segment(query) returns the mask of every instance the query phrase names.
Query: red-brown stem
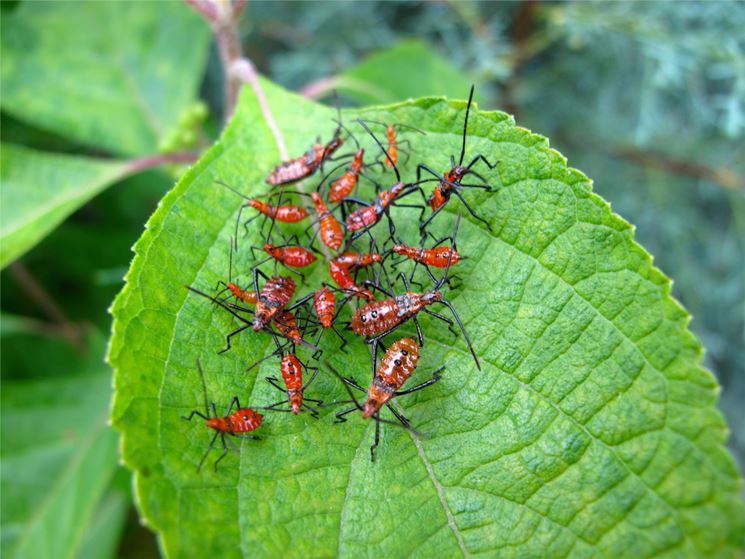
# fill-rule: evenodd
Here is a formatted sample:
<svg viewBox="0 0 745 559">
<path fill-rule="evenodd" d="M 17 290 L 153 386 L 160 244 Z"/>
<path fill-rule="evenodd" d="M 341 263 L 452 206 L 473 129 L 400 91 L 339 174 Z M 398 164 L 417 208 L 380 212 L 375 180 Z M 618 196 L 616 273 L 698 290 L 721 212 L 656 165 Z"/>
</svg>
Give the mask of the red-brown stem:
<svg viewBox="0 0 745 559">
<path fill-rule="evenodd" d="M 246 0 L 237 0 L 233 2 L 226 0 L 186 0 L 186 2 L 202 15 L 212 28 L 222 65 L 225 85 L 224 116 L 224 123 L 228 122 L 234 111 L 242 82 L 229 71 L 235 61 L 241 58 L 241 45 L 237 25 L 240 15 L 246 4 Z"/>
<path fill-rule="evenodd" d="M 191 152 L 181 152 L 177 153 L 158 154 L 132 159 L 126 163 L 126 174 L 133 174 L 165 164 L 178 163 L 194 163 L 198 158 L 198 154 Z"/>
<path fill-rule="evenodd" d="M 244 57 L 235 60 L 229 70 L 229 73 L 234 76 L 242 82 L 248 82 L 252 88 L 259 104 L 263 115 L 269 127 L 273 134 L 282 160 L 287 160 L 289 157 L 282 133 L 275 121 L 267 100 L 258 79 L 258 74 L 252 62 L 248 59 Z"/>
<path fill-rule="evenodd" d="M 15 262 L 9 265 L 9 270 L 19 286 L 28 296 L 49 318 L 57 324 L 63 337 L 78 351 L 83 351 L 84 347 L 81 336 L 81 327 L 72 323 L 61 308 L 52 297 L 37 280 L 33 274 L 20 262 Z"/>
</svg>

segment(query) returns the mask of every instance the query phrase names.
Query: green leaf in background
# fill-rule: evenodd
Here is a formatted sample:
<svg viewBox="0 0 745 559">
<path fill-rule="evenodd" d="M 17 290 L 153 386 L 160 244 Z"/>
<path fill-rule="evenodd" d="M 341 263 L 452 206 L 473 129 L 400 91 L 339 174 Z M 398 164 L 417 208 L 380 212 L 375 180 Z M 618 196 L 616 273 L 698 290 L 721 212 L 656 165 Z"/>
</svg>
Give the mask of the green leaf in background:
<svg viewBox="0 0 745 559">
<path fill-rule="evenodd" d="M 120 540 L 122 531 L 130 505 L 131 494 L 113 489 L 109 489 L 101 499 L 92 517 L 85 536 L 81 544 L 76 557 L 80 559 L 99 559 L 117 557 L 116 551 Z"/>
<path fill-rule="evenodd" d="M 430 95 L 442 95 L 455 98 L 463 97 L 463 93 L 474 80 L 456 68 L 450 62 L 433 52 L 432 47 L 421 41 L 413 39 L 399 42 L 391 48 L 375 52 L 359 64 L 344 71 L 334 85 L 348 96 L 363 104 L 388 103 L 403 99 L 420 97 Z M 480 87 L 477 86 L 475 99 L 479 100 Z"/>
<path fill-rule="evenodd" d="M 194 470 L 211 436 L 203 424 L 180 419 L 202 400 L 194 359 L 203 359 L 210 398 L 222 409 L 235 394 L 256 407 L 277 401 L 277 393 L 260 378 L 276 371 L 276 359 L 247 374 L 246 366 L 272 349 L 265 335 L 245 335 L 236 340 L 233 351 L 218 357 L 231 319 L 182 288 L 185 283 L 209 289 L 228 272 L 228 243 L 240 200 L 213 182 L 219 178 L 250 194 L 264 191 L 263 179 L 279 158 L 274 141 L 249 90 L 222 138 L 165 198 L 138 244 L 126 286 L 112 307 L 115 319 L 109 357 L 116 370 L 113 421 L 123 434 L 123 459 L 135 472 L 138 501 L 144 520 L 158 533 L 169 557 L 360 557 L 460 557 L 480 554 L 503 557 L 736 557 L 745 533 L 738 471 L 724 444 L 728 431 L 716 406 L 718 387 L 712 375 L 701 367 L 702 348 L 687 328 L 690 316 L 670 295 L 670 280 L 652 265 L 651 257 L 633 239 L 633 229 L 592 192 L 590 181 L 548 146 L 546 139 L 519 127 L 504 113 L 471 111 L 468 153 L 482 153 L 502 163 L 486 178 L 499 189 L 490 195 L 467 193 L 481 214 L 491 219 L 493 234 L 465 215 L 458 239 L 460 251 L 471 256 L 458 271 L 465 286 L 450 295 L 474 341 L 484 369 L 477 372 L 461 338 L 454 341 L 442 324 L 423 316 L 426 343 L 414 382 L 424 380 L 439 363 L 448 367 L 440 383 L 399 402 L 424 438 L 385 425 L 375 464 L 368 458 L 374 427 L 357 417 L 341 427 L 332 425 L 330 411 L 319 420 L 267 413 L 260 441 L 241 441 L 240 456 L 228 455 L 218 473 Z M 428 133 L 416 138 L 414 158 L 443 170 L 459 147 L 465 102 L 427 98 L 356 113 L 371 118 L 410 124 Z M 265 83 L 268 100 L 292 154 L 301 154 L 318 134 L 331 134 L 333 112 Z M 326 355 L 339 369 L 363 382 L 369 375 L 369 352 L 357 338 L 346 355 L 335 351 L 336 341 L 325 344 Z M 347 396 L 332 376 L 323 373 L 311 392 L 328 401 Z M 249 256 L 242 251 L 235 258 L 234 269 L 248 273 Z M 326 274 L 319 265 L 309 280 L 314 284 Z"/>
<path fill-rule="evenodd" d="M 4 380 L 2 394 L 2 452 L 1 456 L 2 512 L 2 556 L 7 557 L 50 557 L 69 558 L 78 557 L 81 549 L 98 550 L 112 549 L 116 544 L 124 518 L 110 515 L 111 502 L 100 502 L 117 467 L 117 438 L 115 432 L 105 424 L 110 390 L 110 376 L 100 357 L 104 343 L 99 336 L 91 349 L 91 363 L 76 374 L 27 380 Z M 96 534 L 86 531 L 95 510 L 109 516 L 106 523 L 102 517 Z"/>
<path fill-rule="evenodd" d="M 175 127 L 181 112 L 195 100 L 208 50 L 209 30 L 196 12 L 181 2 L 93 2 L 70 4 L 47 2 L 24 2 L 2 17 L 2 61 L 0 75 L 3 84 L 2 109 L 19 119 L 94 147 L 123 155 L 138 155 L 155 151 L 159 140 Z"/>
<path fill-rule="evenodd" d="M 86 157 L 46 153 L 8 144 L 0 144 L 0 202 L 3 218 L 0 224 L 0 267 L 4 267 L 35 245 L 68 216 L 108 186 L 125 176 L 131 169 L 128 163 L 102 160 Z"/>
</svg>

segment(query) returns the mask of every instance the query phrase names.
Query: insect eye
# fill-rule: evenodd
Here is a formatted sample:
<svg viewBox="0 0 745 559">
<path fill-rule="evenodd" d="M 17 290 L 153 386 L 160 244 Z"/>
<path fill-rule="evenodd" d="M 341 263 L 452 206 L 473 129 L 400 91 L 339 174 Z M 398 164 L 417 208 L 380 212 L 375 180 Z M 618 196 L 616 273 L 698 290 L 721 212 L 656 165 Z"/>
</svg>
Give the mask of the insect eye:
<svg viewBox="0 0 745 559">
<path fill-rule="evenodd" d="M 371 316 L 373 317 L 371 318 L 376 318 L 378 314 L 377 311 L 372 311 Z"/>
<path fill-rule="evenodd" d="M 367 318 L 367 316 L 363 314 L 362 316 L 361 314 L 361 318 L 362 322 L 366 322 Z"/>
<path fill-rule="evenodd" d="M 244 422 L 245 421 L 249 421 L 249 419 L 250 419 L 248 415 L 247 415 L 243 417 Z"/>
<path fill-rule="evenodd" d="M 404 349 L 400 351 L 403 356 L 407 356 L 408 355 L 408 351 Z"/>
<path fill-rule="evenodd" d="M 400 359 L 396 359 L 395 358 L 394 363 L 397 366 L 401 366 L 402 364 L 401 360 Z"/>
</svg>

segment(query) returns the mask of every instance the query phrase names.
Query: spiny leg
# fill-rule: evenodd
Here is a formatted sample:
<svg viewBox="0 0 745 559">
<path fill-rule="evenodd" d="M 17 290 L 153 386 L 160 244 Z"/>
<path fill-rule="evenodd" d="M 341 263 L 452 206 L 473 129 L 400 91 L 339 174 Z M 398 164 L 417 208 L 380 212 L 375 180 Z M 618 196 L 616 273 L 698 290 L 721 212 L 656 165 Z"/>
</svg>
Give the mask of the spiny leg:
<svg viewBox="0 0 745 559">
<path fill-rule="evenodd" d="M 393 414 L 403 426 L 407 428 L 411 426 L 409 421 L 408 420 L 404 415 L 399 413 L 391 404 L 386 404 L 386 406 Z"/>
<path fill-rule="evenodd" d="M 432 373 L 432 378 L 417 385 L 408 389 L 400 391 L 395 392 L 394 397 L 405 395 L 420 390 L 437 382 L 442 378 L 440 373 L 444 370 L 445 366 L 438 368 L 438 369 Z"/>
<path fill-rule="evenodd" d="M 223 447 L 223 452 L 218 459 L 214 462 L 214 472 L 217 473 L 218 469 L 218 465 L 221 460 L 227 455 L 229 450 L 226 441 L 224 433 L 220 432 L 220 435 Z"/>
<path fill-rule="evenodd" d="M 454 189 L 451 191 L 460 199 L 464 206 L 471 215 L 476 219 L 481 222 L 485 224 L 487 228 L 490 232 L 492 231 L 491 226 L 486 220 L 477 215 L 474 211 L 466 201 L 458 190 Z"/>
<path fill-rule="evenodd" d="M 197 469 L 198 473 L 201 469 L 207 457 L 212 449 L 217 438 L 220 433 L 216 431 L 207 449 L 199 463 Z"/>
<path fill-rule="evenodd" d="M 379 444 L 380 438 L 380 423 L 379 412 L 377 412 L 374 417 L 376 426 L 375 431 L 375 439 L 373 444 L 370 448 L 371 458 L 371 462 L 375 462 L 375 450 Z"/>
</svg>

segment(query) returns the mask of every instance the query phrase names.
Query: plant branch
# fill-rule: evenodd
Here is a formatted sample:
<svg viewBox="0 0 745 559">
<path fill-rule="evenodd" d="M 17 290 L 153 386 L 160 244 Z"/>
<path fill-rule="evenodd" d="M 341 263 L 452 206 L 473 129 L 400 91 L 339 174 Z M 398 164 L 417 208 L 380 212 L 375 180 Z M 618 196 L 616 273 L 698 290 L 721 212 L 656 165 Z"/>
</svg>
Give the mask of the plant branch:
<svg viewBox="0 0 745 559">
<path fill-rule="evenodd" d="M 226 1 L 212 0 L 185 0 L 199 12 L 210 25 L 213 31 L 223 67 L 225 86 L 224 122 L 228 122 L 234 112 L 239 92 L 243 83 L 249 83 L 256 97 L 263 115 L 273 135 L 282 159 L 287 161 L 288 155 L 283 136 L 276 123 L 258 79 L 258 75 L 254 65 L 247 57 L 243 56 L 237 25 L 240 15 L 246 4 L 245 0 Z"/>
<path fill-rule="evenodd" d="M 57 324 L 63 337 L 78 351 L 84 351 L 81 328 L 69 320 L 65 313 L 50 294 L 44 288 L 27 268 L 19 262 L 14 262 L 9 266 L 9 270 L 19 286 L 31 300 L 35 302 L 44 313 Z"/>
<path fill-rule="evenodd" d="M 707 180 L 728 189 L 739 190 L 745 190 L 745 176 L 733 169 L 725 167 L 713 167 L 687 159 L 683 159 L 656 151 L 644 150 L 631 146 L 617 145 L 606 145 L 600 140 L 592 141 L 578 140 L 566 135 L 558 135 L 562 142 L 584 149 L 596 150 L 609 156 L 628 161 L 637 165 L 656 168 L 671 174 L 697 179 Z"/>
<path fill-rule="evenodd" d="M 227 123 L 231 118 L 235 108 L 241 85 L 240 80 L 231 74 L 230 69 L 233 62 L 241 58 L 241 45 L 239 37 L 237 23 L 246 3 L 246 0 L 237 0 L 233 3 L 229 0 L 186 0 L 209 24 L 212 29 L 223 69 L 225 93 L 223 122 Z"/>
<path fill-rule="evenodd" d="M 662 153 L 627 147 L 612 147 L 607 151 L 610 155 L 620 158 L 645 166 L 658 168 L 672 174 L 707 180 L 729 189 L 745 189 L 745 177 L 732 169 L 724 167 L 712 167 L 685 159 L 676 158 Z"/>
<path fill-rule="evenodd" d="M 191 152 L 180 152 L 176 153 L 157 154 L 133 159 L 127 162 L 126 170 L 128 174 L 133 174 L 169 163 L 194 163 L 198 158 L 198 154 Z"/>
<path fill-rule="evenodd" d="M 287 160 L 289 157 L 282 133 L 275 121 L 267 100 L 258 79 L 258 74 L 253 63 L 248 59 L 243 57 L 234 61 L 229 70 L 230 74 L 235 76 L 242 82 L 248 82 L 253 90 L 259 104 L 262 113 L 269 127 L 273 134 L 282 160 Z"/>
</svg>

